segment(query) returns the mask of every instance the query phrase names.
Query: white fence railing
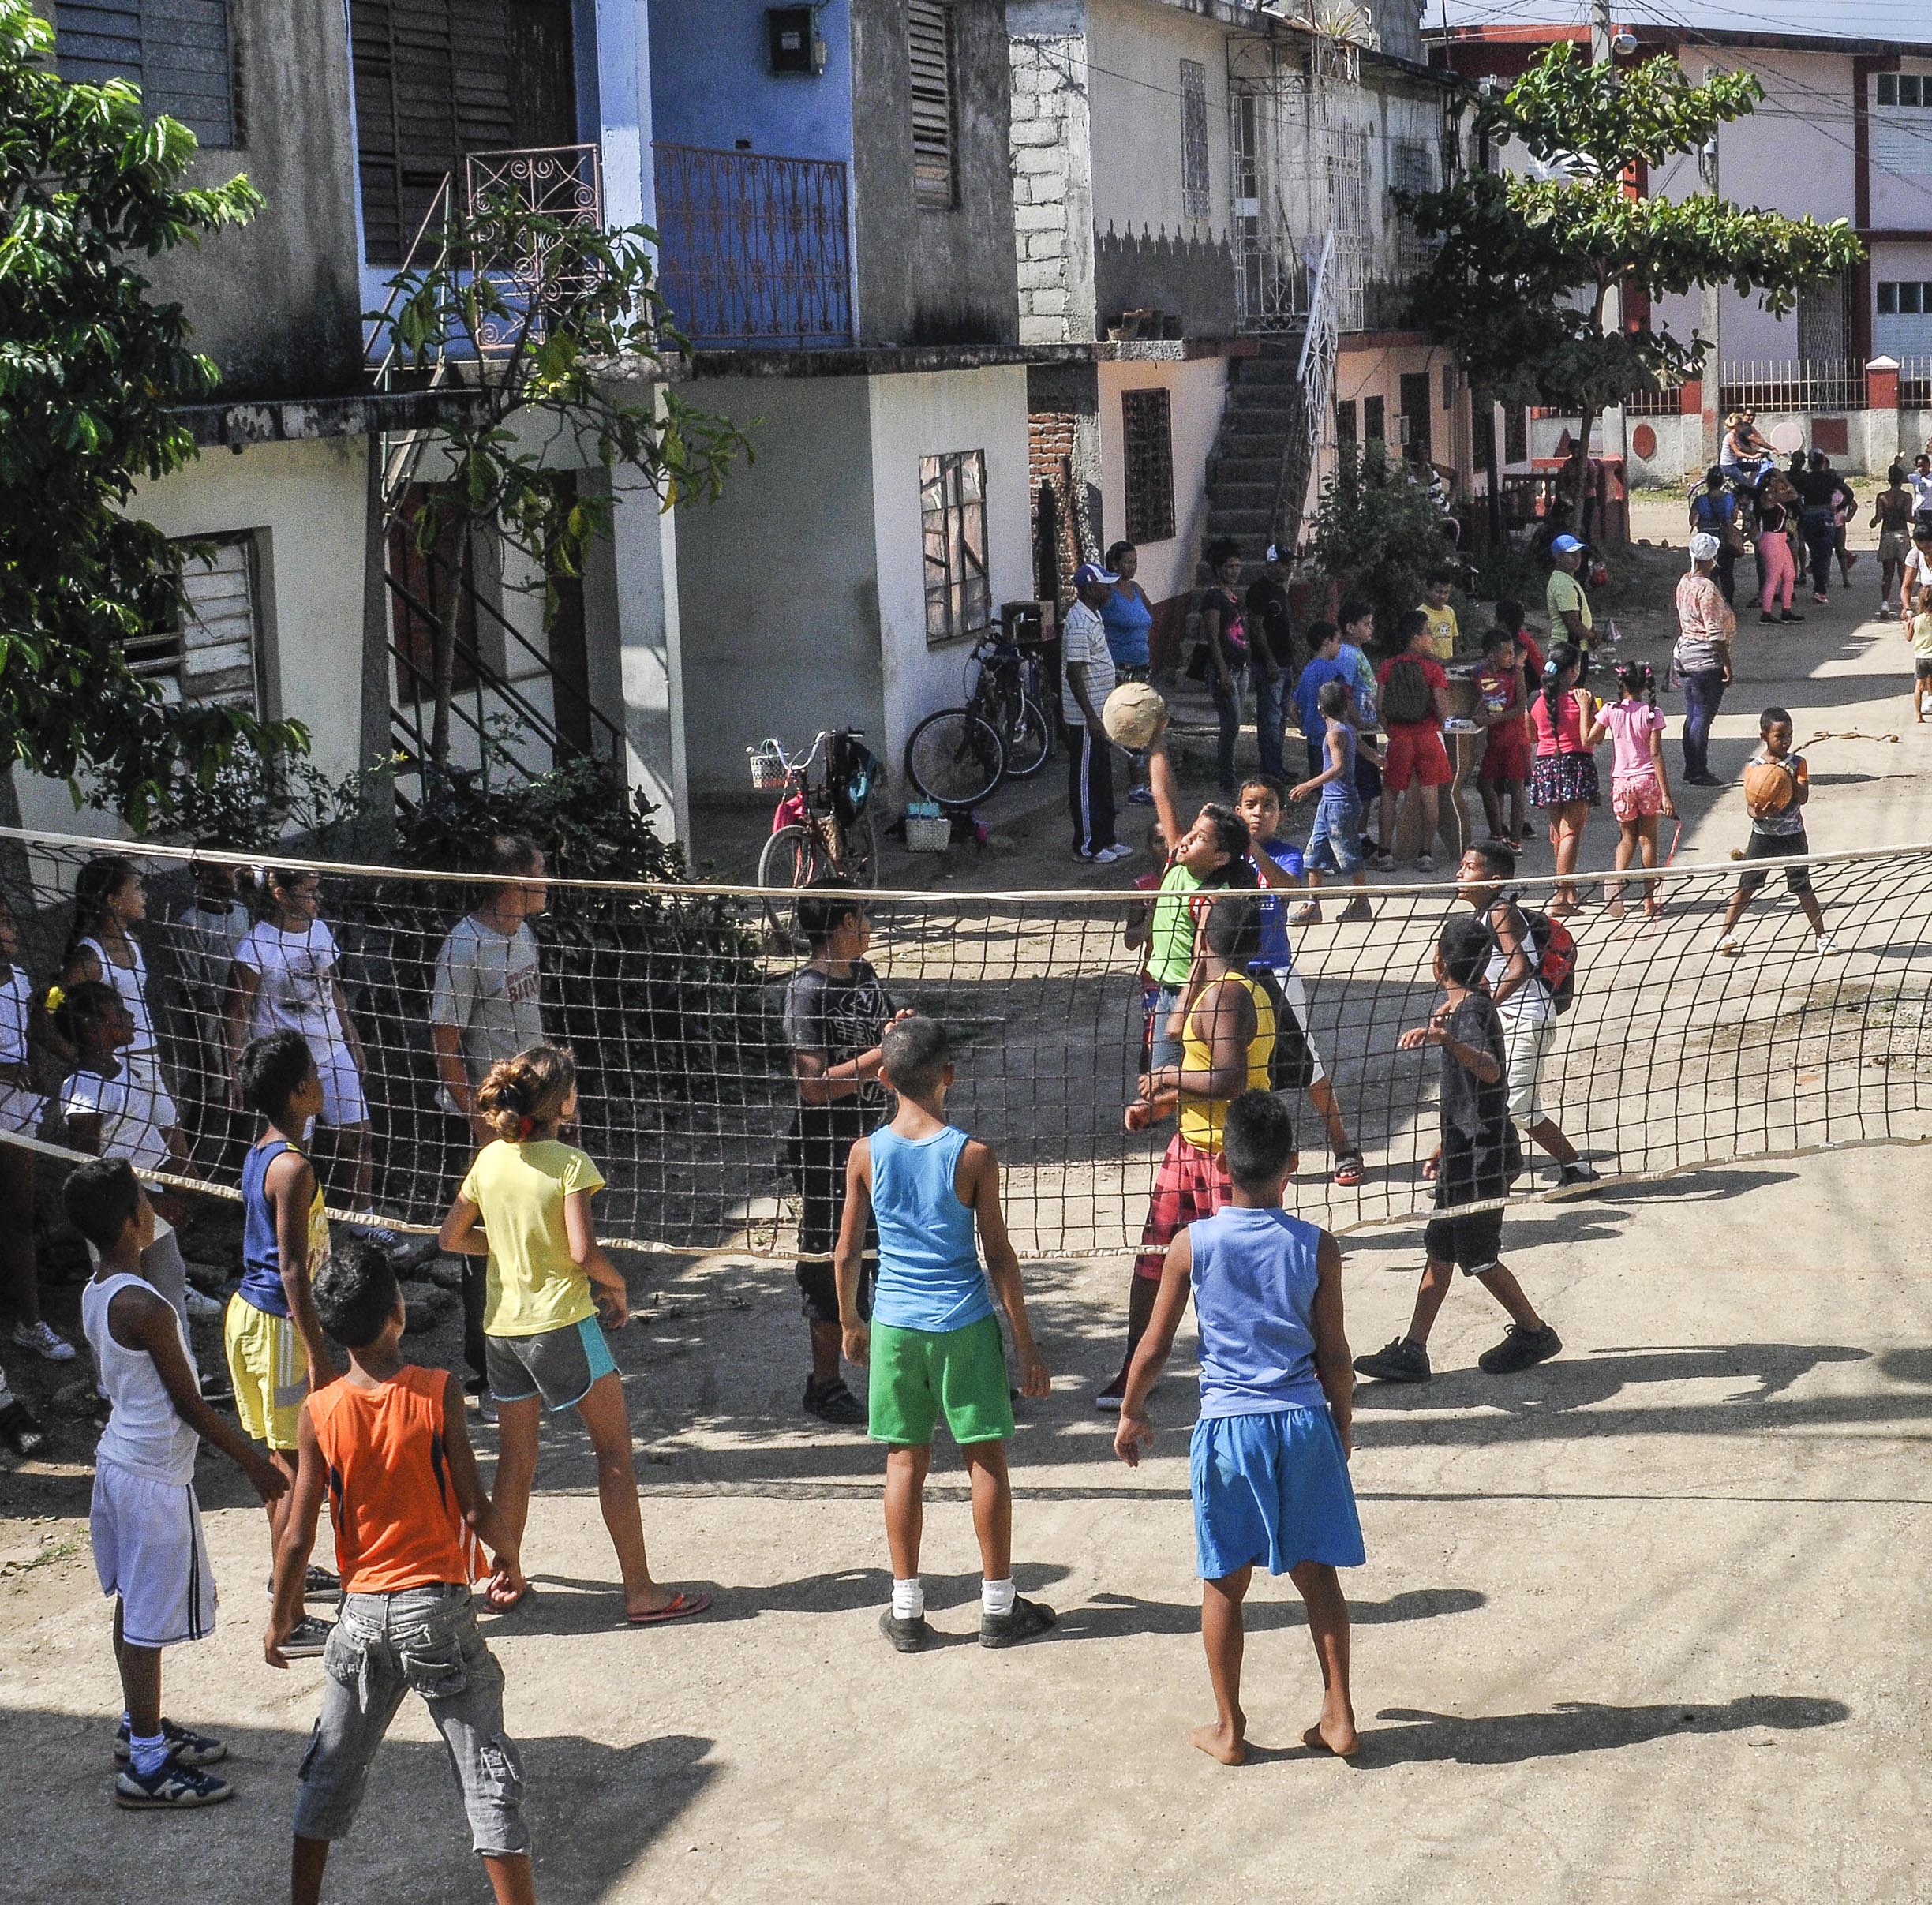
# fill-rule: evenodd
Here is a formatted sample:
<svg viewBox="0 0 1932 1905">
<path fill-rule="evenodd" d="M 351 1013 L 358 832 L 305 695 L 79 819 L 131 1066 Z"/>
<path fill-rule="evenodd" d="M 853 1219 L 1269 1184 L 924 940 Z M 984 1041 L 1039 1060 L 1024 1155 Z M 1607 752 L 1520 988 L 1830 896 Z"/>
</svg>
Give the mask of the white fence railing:
<svg viewBox="0 0 1932 1905">
<path fill-rule="evenodd" d="M 1858 360 L 1788 359 L 1727 361 L 1722 367 L 1720 413 L 1747 408 L 1762 411 L 1834 412 L 1858 410 L 1867 407 L 1865 366 Z"/>
</svg>

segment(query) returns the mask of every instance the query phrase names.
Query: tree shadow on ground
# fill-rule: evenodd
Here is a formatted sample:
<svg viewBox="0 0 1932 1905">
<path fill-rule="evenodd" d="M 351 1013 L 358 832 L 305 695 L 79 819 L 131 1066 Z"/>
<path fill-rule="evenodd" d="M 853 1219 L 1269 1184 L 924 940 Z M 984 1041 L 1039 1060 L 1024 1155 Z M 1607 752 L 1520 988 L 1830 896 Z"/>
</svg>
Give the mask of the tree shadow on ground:
<svg viewBox="0 0 1932 1905">
<path fill-rule="evenodd" d="M 1465 1716 L 1400 1708 L 1383 1709 L 1376 1719 L 1402 1724 L 1364 1729 L 1361 1754 L 1352 1764 L 1363 1770 L 1443 1761 L 1466 1765 L 1506 1765 L 1641 1746 L 1679 1735 L 1727 1733 L 1758 1727 L 1795 1731 L 1841 1723 L 1851 1717 L 1851 1709 L 1834 1699 L 1803 1696 L 1752 1695 L 1718 1704 L 1662 1704 L 1626 1706 L 1589 1701 L 1561 1701 L 1548 1712 Z M 1305 1748 L 1292 1757 L 1317 1757 Z"/>
<path fill-rule="evenodd" d="M 1189 1634 L 1199 1632 L 1201 1611 L 1198 1602 L 1172 1603 L 1153 1601 L 1123 1594 L 1100 1593 L 1081 1606 L 1061 1611 L 1056 1637 L 1070 1640 L 1114 1640 L 1142 1634 Z M 1487 1604 L 1487 1596 L 1477 1590 L 1459 1588 L 1407 1589 L 1380 1601 L 1350 1599 L 1350 1615 L 1353 1626 L 1380 1626 L 1474 1611 Z M 1305 1609 L 1289 1589 L 1286 1599 L 1249 1599 L 1244 1606 L 1245 1626 L 1249 1634 L 1307 1627 Z"/>
</svg>

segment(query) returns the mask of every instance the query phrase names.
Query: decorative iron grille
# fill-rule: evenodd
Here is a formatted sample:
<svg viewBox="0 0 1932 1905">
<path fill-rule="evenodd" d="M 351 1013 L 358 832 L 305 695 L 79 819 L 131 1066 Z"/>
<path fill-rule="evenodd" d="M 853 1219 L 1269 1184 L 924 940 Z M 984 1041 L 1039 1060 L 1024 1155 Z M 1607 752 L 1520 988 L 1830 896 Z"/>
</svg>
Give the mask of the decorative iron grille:
<svg viewBox="0 0 1932 1905">
<path fill-rule="evenodd" d="M 492 209 L 534 215 L 560 227 L 601 228 L 603 222 L 600 154 L 596 144 L 469 154 L 465 161 L 466 201 L 471 219 L 486 219 Z M 496 281 L 519 321 L 485 320 L 477 344 L 485 352 L 511 348 L 522 327 L 522 315 L 534 313 L 535 327 L 541 328 L 544 305 L 580 288 L 576 274 L 552 263 L 560 234 L 519 225 L 511 243 L 478 257 L 476 263 Z M 479 236 L 488 245 L 487 226 Z"/>
<path fill-rule="evenodd" d="M 659 144 L 654 149 L 662 283 L 675 322 L 685 338 L 698 346 L 779 344 L 825 346 L 850 343 L 852 331 L 848 174 L 844 163 Z"/>
<path fill-rule="evenodd" d="M 1179 61 L 1181 144 L 1182 204 L 1184 215 L 1190 219 L 1209 217 L 1211 207 L 1208 102 L 1206 90 L 1206 68 L 1201 62 L 1184 58 Z"/>
<path fill-rule="evenodd" d="M 1131 543 L 1150 544 L 1171 538 L 1176 532 L 1171 438 L 1171 398 L 1166 387 L 1151 387 L 1122 392 L 1123 445 L 1125 485 L 1125 533 Z"/>
</svg>

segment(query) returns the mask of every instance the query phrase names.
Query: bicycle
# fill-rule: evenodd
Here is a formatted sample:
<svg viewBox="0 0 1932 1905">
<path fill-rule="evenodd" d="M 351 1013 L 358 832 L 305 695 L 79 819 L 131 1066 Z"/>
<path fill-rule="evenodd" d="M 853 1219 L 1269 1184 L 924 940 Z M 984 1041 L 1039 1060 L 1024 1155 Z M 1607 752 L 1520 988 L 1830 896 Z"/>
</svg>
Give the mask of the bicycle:
<svg viewBox="0 0 1932 1905">
<path fill-rule="evenodd" d="M 964 705 L 938 711 L 918 724 L 908 740 L 906 763 L 908 778 L 922 795 L 949 810 L 968 810 L 990 796 L 1008 777 L 1028 779 L 1043 769 L 1053 750 L 1054 724 L 1042 696 L 1038 661 L 998 634 L 988 634 L 975 643 L 967 666 L 979 668 Z"/>
<path fill-rule="evenodd" d="M 794 893 L 835 873 L 863 889 L 873 885 L 878 864 L 877 836 L 869 805 L 880 763 L 863 744 L 863 730 L 821 731 L 804 757 L 790 758 L 775 737 L 747 749 L 754 787 L 781 792 L 773 815 L 772 832 L 759 855 L 754 884 L 762 889 Z M 787 922 L 769 900 L 765 910 L 774 930 L 783 930 Z M 814 781 L 811 769 L 823 757 L 824 773 Z"/>
</svg>

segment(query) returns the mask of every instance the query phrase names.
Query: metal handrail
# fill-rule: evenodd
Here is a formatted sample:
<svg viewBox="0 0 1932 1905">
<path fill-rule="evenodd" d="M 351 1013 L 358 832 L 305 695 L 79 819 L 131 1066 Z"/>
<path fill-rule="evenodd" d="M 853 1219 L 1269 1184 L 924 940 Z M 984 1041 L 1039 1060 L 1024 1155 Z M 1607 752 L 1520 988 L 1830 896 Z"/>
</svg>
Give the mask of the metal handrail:
<svg viewBox="0 0 1932 1905">
<path fill-rule="evenodd" d="M 1331 230 L 1326 235 L 1311 287 L 1308 320 L 1296 370 L 1301 395 L 1300 426 L 1285 443 L 1271 521 L 1271 540 L 1292 546 L 1298 542 L 1309 486 L 1317 467 L 1330 406 L 1339 352 L 1339 322 L 1336 234 Z"/>
</svg>

